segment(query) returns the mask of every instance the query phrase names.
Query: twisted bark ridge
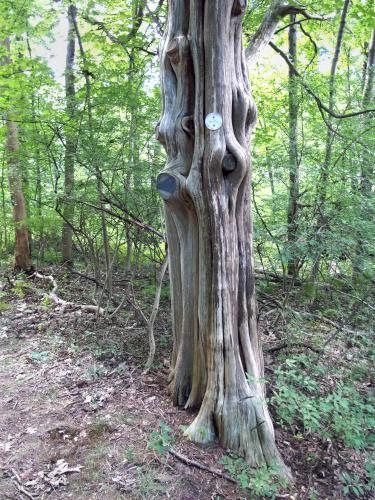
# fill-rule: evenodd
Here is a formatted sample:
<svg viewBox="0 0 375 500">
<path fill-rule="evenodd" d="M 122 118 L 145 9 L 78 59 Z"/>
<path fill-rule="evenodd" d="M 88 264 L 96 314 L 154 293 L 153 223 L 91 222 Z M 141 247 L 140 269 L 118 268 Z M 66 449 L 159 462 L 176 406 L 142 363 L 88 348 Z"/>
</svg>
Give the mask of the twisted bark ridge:
<svg viewBox="0 0 375 500">
<path fill-rule="evenodd" d="M 251 176 L 249 146 L 249 137 L 256 120 L 256 107 L 250 92 L 242 43 L 242 22 L 247 0 L 169 0 L 168 26 L 162 43 L 161 60 L 161 80 L 163 99 L 163 115 L 157 127 L 157 137 L 167 151 L 168 163 L 157 179 L 158 191 L 164 200 L 170 260 L 174 345 L 171 364 L 170 387 L 174 403 L 179 406 L 199 408 L 199 413 L 186 432 L 193 441 L 206 445 L 218 438 L 223 445 L 240 452 L 252 466 L 278 463 L 284 472 L 288 473 L 276 448 L 273 428 L 264 398 L 263 361 L 257 330 L 250 197 Z M 219 114 L 218 127 L 214 130 L 205 125 L 205 117 L 211 113 Z"/>
</svg>

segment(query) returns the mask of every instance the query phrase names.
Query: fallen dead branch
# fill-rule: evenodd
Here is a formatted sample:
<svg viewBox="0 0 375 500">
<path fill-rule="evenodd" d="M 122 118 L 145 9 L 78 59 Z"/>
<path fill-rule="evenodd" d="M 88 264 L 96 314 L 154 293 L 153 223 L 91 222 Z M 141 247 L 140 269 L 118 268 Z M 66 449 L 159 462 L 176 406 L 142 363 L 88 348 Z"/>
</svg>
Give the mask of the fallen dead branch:
<svg viewBox="0 0 375 500">
<path fill-rule="evenodd" d="M 309 317 L 319 320 L 334 327 L 339 330 L 355 335 L 357 335 L 359 331 L 355 331 L 330 319 L 320 315 L 304 311 L 294 311 L 298 314 L 302 316 Z"/>
<path fill-rule="evenodd" d="M 324 323 L 328 324 L 341 331 L 343 331 L 356 336 L 358 332 L 353 330 L 330 319 L 324 316 L 306 311 L 296 310 L 290 307 L 286 307 L 283 303 L 277 300 L 270 295 L 260 291 L 260 295 L 276 306 L 276 307 L 282 311 L 290 312 L 292 314 L 296 316 L 303 316 L 309 318 L 318 320 Z"/>
<path fill-rule="evenodd" d="M 44 296 L 49 298 L 52 302 L 64 308 L 69 308 L 78 309 L 83 311 L 95 313 L 101 316 L 103 316 L 105 312 L 103 308 L 93 305 L 84 305 L 66 301 L 60 298 L 57 294 L 58 286 L 56 281 L 52 275 L 45 275 L 35 272 L 29 278 L 36 278 L 49 281 L 52 285 L 52 291 L 45 293 L 44 292 Z"/>
<path fill-rule="evenodd" d="M 207 472 L 218 477 L 226 480 L 234 484 L 238 484 L 236 480 L 230 476 L 219 470 L 208 467 L 201 463 L 197 461 L 190 459 L 187 457 L 172 449 L 168 449 L 169 453 L 177 459 L 186 465 L 194 467 Z"/>
<path fill-rule="evenodd" d="M 28 491 L 22 483 L 22 482 L 18 474 L 14 468 L 7 469 L 3 469 L 5 475 L 9 477 L 20 493 L 31 500 L 35 500 L 36 498 L 32 493 Z"/>
<path fill-rule="evenodd" d="M 300 342 L 290 343 L 285 342 L 283 343 L 272 346 L 263 346 L 263 351 L 268 353 L 270 352 L 274 352 L 287 348 L 304 348 L 309 349 L 314 352 L 320 354 L 324 351 L 323 350 L 310 345 L 310 344 L 304 342 Z"/>
</svg>

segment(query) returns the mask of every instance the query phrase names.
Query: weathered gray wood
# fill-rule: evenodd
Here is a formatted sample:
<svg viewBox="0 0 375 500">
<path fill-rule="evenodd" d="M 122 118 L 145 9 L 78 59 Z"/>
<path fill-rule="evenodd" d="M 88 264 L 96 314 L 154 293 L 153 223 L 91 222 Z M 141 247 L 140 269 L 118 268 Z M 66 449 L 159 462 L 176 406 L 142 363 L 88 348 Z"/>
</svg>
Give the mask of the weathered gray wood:
<svg viewBox="0 0 375 500">
<path fill-rule="evenodd" d="M 251 465 L 278 462 L 284 473 L 288 473 L 276 448 L 273 429 L 264 397 L 262 352 L 257 332 L 250 196 L 251 173 L 249 147 L 250 132 L 256 122 L 256 107 L 250 92 L 242 42 L 242 20 L 246 5 L 246 0 L 170 0 L 168 23 L 161 50 L 161 78 L 163 101 L 163 114 L 157 128 L 157 137 L 166 149 L 169 161 L 157 181 L 159 191 L 164 199 L 169 250 L 172 299 L 174 347 L 171 366 L 170 387 L 174 403 L 181 406 L 199 408 L 199 413 L 186 432 L 194 442 L 206 444 L 218 438 L 223 445 L 237 450 L 245 456 Z M 208 130 L 204 118 L 210 113 L 220 113 L 223 124 L 216 130 Z"/>
</svg>

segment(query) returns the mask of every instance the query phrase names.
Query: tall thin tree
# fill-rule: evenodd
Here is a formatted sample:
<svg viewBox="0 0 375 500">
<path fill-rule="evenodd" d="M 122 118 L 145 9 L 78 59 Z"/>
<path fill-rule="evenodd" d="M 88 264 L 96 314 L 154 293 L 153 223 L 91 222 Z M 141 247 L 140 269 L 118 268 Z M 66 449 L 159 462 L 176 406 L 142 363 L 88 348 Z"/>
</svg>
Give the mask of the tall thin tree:
<svg viewBox="0 0 375 500">
<path fill-rule="evenodd" d="M 67 122 L 65 128 L 65 148 L 64 171 L 64 196 L 63 215 L 62 240 L 62 261 L 71 265 L 73 257 L 72 251 L 74 204 L 72 199 L 74 194 L 74 185 L 76 142 L 74 126 L 74 121 L 76 110 L 75 79 L 75 72 L 74 68 L 75 58 L 75 40 L 76 36 L 75 27 L 76 8 L 73 4 L 69 4 L 67 17 L 68 19 L 68 34 L 66 60 L 65 75 L 65 85 L 66 107 Z"/>
<path fill-rule="evenodd" d="M 323 249 L 322 235 L 326 228 L 326 212 L 327 190 L 332 158 L 333 147 L 335 139 L 335 132 L 333 126 L 333 119 L 330 113 L 327 118 L 327 125 L 328 123 L 324 160 L 317 184 L 316 206 L 317 212 L 317 217 L 315 229 L 316 247 L 316 251 L 314 257 L 311 274 L 313 284 L 317 277 L 320 266 Z M 328 107 L 330 112 L 333 112 L 335 103 L 337 70 L 344 37 L 344 32 L 347 20 L 348 11 L 350 4 L 350 0 L 344 0 L 336 42 L 334 54 L 331 65 L 329 81 L 329 100 Z"/>
<path fill-rule="evenodd" d="M 9 187 L 10 191 L 13 210 L 13 219 L 15 230 L 15 243 L 14 248 L 15 268 L 23 271 L 30 272 L 33 268 L 31 257 L 29 231 L 27 225 L 27 211 L 25 198 L 23 190 L 23 173 L 20 158 L 20 145 L 18 133 L 18 127 L 14 115 L 14 111 L 11 105 L 9 105 L 5 115 L 6 135 L 6 142 L 5 146 L 8 170 Z M 0 42 L 0 46 L 5 47 L 5 56 L 1 58 L 1 65 L 6 66 L 11 64 L 10 51 L 10 39 L 6 38 L 4 41 Z"/>
<path fill-rule="evenodd" d="M 287 230 L 288 254 L 288 275 L 297 276 L 298 266 L 298 258 L 296 254 L 296 247 L 298 227 L 298 207 L 299 185 L 299 171 L 298 148 L 297 138 L 298 126 L 298 80 L 293 70 L 289 67 L 289 86 L 288 90 L 289 104 L 289 194 L 287 220 L 288 227 Z M 289 57 L 292 63 L 296 66 L 297 62 L 297 27 L 295 23 L 296 17 L 294 14 L 290 16 L 290 24 L 288 36 L 289 46 Z"/>
</svg>

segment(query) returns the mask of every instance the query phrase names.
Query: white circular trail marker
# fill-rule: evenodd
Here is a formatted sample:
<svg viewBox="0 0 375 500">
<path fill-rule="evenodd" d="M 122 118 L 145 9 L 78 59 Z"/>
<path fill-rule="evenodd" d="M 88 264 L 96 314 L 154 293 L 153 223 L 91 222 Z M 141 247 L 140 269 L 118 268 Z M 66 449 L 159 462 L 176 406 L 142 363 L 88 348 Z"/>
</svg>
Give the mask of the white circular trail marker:
<svg viewBox="0 0 375 500">
<path fill-rule="evenodd" d="M 211 113 L 206 116 L 205 120 L 205 124 L 208 129 L 214 131 L 220 129 L 222 126 L 223 121 L 222 120 L 222 116 L 218 113 Z"/>
</svg>

